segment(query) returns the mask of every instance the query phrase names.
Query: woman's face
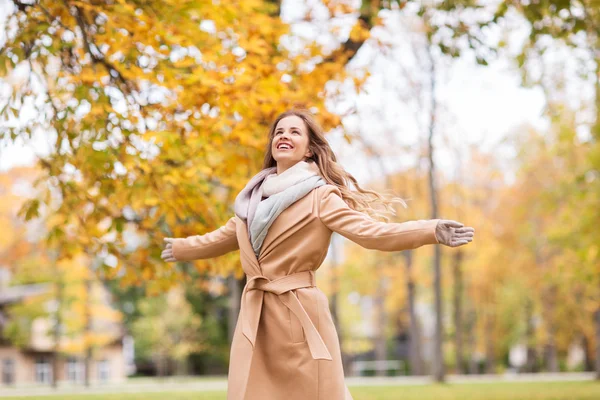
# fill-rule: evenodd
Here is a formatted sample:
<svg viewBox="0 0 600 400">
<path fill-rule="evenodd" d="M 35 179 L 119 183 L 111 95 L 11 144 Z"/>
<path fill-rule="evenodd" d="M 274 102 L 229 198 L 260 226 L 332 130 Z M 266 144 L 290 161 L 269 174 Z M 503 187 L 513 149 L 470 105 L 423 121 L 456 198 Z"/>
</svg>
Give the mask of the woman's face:
<svg viewBox="0 0 600 400">
<path fill-rule="evenodd" d="M 309 134 L 306 126 L 303 120 L 297 116 L 289 116 L 280 120 L 275 127 L 274 136 L 271 145 L 271 150 L 273 157 L 277 162 L 277 166 L 278 174 L 307 157 L 312 156 L 309 147 Z"/>
</svg>

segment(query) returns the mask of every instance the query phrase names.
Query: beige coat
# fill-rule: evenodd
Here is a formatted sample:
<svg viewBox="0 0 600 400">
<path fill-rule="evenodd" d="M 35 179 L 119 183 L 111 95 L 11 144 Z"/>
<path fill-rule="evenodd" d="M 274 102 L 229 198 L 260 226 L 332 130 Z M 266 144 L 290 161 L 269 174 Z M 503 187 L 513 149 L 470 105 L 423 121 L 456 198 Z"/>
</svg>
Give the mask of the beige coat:
<svg viewBox="0 0 600 400">
<path fill-rule="evenodd" d="M 211 258 L 239 249 L 242 267 L 248 279 L 242 295 L 240 312 L 231 347 L 227 400 L 351 400 L 352 396 L 345 385 L 338 336 L 331 316 L 327 296 L 316 286 L 315 273 L 326 257 L 332 232 L 336 232 L 366 248 L 384 251 L 399 251 L 438 243 L 434 232 L 438 219 L 390 223 L 374 221 L 365 214 L 352 209 L 342 200 L 339 188 L 328 184 L 315 189 L 291 205 L 278 216 L 269 229 L 257 260 L 249 241 L 246 224 L 235 215 L 216 231 L 173 241 L 173 255 L 178 261 Z"/>
</svg>

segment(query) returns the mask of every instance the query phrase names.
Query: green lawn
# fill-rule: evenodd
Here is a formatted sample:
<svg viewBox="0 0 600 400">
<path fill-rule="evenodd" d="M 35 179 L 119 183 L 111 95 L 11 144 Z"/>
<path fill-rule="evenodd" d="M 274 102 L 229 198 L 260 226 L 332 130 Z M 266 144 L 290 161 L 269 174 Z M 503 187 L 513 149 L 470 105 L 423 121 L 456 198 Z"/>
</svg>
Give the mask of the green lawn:
<svg viewBox="0 0 600 400">
<path fill-rule="evenodd" d="M 499 400 L 600 400 L 600 382 L 587 381 L 585 382 L 548 382 L 526 383 L 489 383 L 467 384 L 425 385 L 406 386 L 350 387 L 354 400 Z M 91 400 L 95 399 L 118 400 L 161 400 L 167 398 L 171 400 L 226 400 L 225 392 L 170 392 L 168 393 L 112 394 L 78 395 L 67 396 L 60 394 L 60 400 Z M 57 397 L 52 396 L 27 397 L 27 399 L 49 400 Z M 23 397 L 0 397 L 3 400 L 23 400 Z"/>
</svg>

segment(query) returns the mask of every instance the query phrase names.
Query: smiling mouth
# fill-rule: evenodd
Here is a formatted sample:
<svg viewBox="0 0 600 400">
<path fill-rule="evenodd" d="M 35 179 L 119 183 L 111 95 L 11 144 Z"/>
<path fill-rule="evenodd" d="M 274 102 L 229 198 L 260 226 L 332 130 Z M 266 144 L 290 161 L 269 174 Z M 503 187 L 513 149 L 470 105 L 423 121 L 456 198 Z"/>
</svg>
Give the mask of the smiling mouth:
<svg viewBox="0 0 600 400">
<path fill-rule="evenodd" d="M 278 145 L 277 148 L 277 150 L 293 150 L 293 147 L 290 145 Z M 287 146 L 288 147 L 283 147 L 283 146 Z"/>
</svg>

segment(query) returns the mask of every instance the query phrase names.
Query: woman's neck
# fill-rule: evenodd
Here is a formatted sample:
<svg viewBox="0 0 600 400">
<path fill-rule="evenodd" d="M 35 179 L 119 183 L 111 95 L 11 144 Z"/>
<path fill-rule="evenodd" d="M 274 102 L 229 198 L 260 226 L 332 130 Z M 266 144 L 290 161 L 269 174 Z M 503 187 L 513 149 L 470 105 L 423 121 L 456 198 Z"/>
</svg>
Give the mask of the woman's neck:
<svg viewBox="0 0 600 400">
<path fill-rule="evenodd" d="M 281 173 L 282 173 L 298 164 L 299 163 L 306 160 L 302 160 L 292 164 L 286 164 L 280 163 L 278 162 L 276 167 L 277 169 L 277 175 L 281 175 Z"/>
</svg>

